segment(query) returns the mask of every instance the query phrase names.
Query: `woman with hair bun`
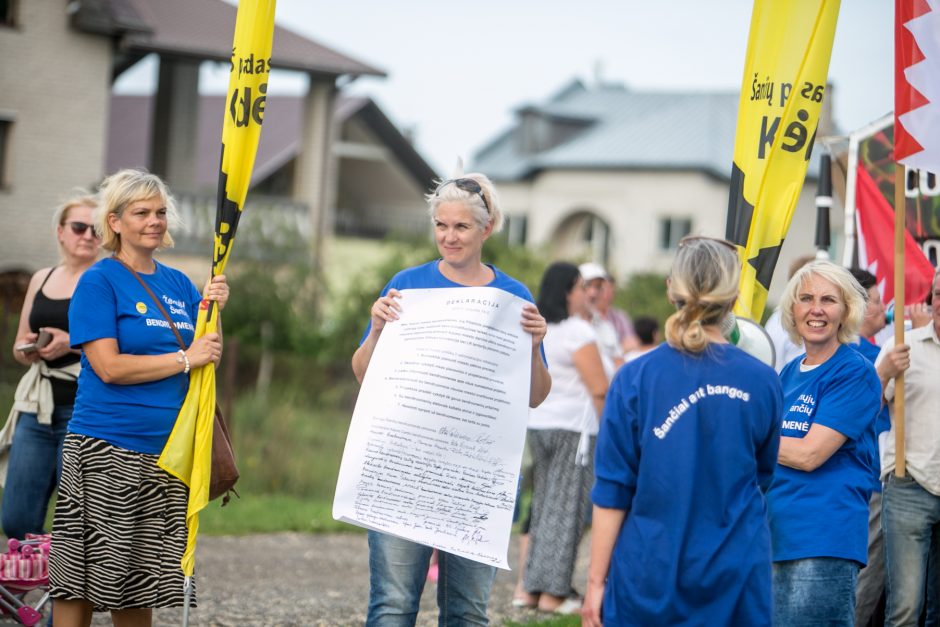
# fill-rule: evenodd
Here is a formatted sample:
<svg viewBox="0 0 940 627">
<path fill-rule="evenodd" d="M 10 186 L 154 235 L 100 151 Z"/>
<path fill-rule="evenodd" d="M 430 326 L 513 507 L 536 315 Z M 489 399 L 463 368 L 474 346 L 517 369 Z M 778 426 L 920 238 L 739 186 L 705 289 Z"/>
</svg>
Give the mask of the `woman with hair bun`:
<svg viewBox="0 0 940 627">
<path fill-rule="evenodd" d="M 666 321 L 666 343 L 624 366 L 611 383 L 597 437 L 591 558 L 582 616 L 584 626 L 661 624 L 770 625 L 772 610 L 770 536 L 762 491 L 770 482 L 777 458 L 782 398 L 780 384 L 773 370 L 725 340 L 720 325 L 730 313 L 738 294 L 739 260 L 733 244 L 700 236 L 682 239 L 667 285 L 667 295 L 678 310 Z"/>
</svg>

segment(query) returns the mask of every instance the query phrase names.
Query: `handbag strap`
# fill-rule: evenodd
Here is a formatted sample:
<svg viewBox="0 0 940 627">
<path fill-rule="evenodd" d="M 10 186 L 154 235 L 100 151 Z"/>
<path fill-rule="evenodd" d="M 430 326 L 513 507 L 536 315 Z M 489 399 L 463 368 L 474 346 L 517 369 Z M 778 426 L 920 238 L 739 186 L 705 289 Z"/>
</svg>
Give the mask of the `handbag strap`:
<svg viewBox="0 0 940 627">
<path fill-rule="evenodd" d="M 168 323 L 170 328 L 173 332 L 182 350 L 185 351 L 187 347 L 179 331 L 173 322 L 162 304 L 151 289 L 135 270 L 129 264 L 113 255 L 112 258 L 126 268 L 134 276 L 149 295 L 165 319 Z"/>
</svg>

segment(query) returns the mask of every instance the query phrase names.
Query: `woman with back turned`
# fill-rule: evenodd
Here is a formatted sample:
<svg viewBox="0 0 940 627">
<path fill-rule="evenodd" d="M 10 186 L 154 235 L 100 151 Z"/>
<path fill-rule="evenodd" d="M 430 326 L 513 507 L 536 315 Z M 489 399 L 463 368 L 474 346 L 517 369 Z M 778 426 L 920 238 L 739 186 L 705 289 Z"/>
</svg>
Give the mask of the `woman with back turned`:
<svg viewBox="0 0 940 627">
<path fill-rule="evenodd" d="M 772 613 L 770 536 L 761 488 L 769 485 L 777 458 L 782 395 L 775 371 L 727 342 L 721 332 L 721 324 L 730 313 L 738 294 L 739 260 L 733 245 L 722 240 L 690 236 L 681 241 L 667 285 L 667 295 L 678 311 L 666 321 L 666 342 L 622 368 L 611 383 L 597 438 L 591 556 L 583 615 L 584 625 L 770 625 Z"/>
</svg>

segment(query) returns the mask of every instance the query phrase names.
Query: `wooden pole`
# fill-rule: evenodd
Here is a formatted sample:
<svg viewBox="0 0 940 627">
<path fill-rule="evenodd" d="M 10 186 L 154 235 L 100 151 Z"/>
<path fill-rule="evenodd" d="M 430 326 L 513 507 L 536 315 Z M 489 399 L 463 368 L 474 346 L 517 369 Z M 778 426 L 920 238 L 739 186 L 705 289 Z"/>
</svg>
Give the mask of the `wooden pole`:
<svg viewBox="0 0 940 627">
<path fill-rule="evenodd" d="M 904 343 L 905 270 L 905 258 L 904 254 L 906 223 L 905 181 L 906 171 L 904 164 L 895 162 L 895 226 L 894 275 L 895 347 Z M 904 373 L 902 372 L 895 379 L 894 410 L 896 457 L 895 473 L 897 477 L 904 477 L 906 473 L 905 446 L 905 412 Z"/>
</svg>

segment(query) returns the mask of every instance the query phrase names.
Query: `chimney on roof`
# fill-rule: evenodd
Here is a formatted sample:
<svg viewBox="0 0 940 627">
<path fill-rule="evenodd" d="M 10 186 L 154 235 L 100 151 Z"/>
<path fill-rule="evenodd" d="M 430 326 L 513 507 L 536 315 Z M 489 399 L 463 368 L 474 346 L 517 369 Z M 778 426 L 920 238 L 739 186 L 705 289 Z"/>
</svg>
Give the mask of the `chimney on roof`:
<svg viewBox="0 0 940 627">
<path fill-rule="evenodd" d="M 594 86 L 597 90 L 603 87 L 603 73 L 604 65 L 602 59 L 599 58 L 594 61 L 593 70 L 593 78 Z"/>
</svg>

